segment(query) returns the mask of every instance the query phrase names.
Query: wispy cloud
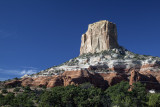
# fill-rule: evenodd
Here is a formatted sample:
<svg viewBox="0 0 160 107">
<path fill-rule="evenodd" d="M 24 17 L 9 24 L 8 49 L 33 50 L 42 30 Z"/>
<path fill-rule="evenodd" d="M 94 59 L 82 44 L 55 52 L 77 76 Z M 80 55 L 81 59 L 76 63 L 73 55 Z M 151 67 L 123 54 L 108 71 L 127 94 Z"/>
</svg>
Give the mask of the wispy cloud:
<svg viewBox="0 0 160 107">
<path fill-rule="evenodd" d="M 28 75 L 36 73 L 38 71 L 36 70 L 33 69 L 29 70 L 24 70 L 20 72 L 21 75 L 30 74 Z"/>
<path fill-rule="evenodd" d="M 16 77 L 20 77 L 26 74 L 29 74 L 30 75 L 38 72 L 39 70 L 38 69 L 33 67 L 29 67 L 29 68 L 18 70 L 14 69 L 10 70 L 12 69 L 6 69 L 0 68 L 0 82 L 2 80 L 11 79 Z"/>
<path fill-rule="evenodd" d="M 26 70 L 28 69 L 18 70 L 12 70 L 4 69 L 0 69 L 0 74 L 6 74 L 19 75 L 32 74 L 38 72 L 38 70 L 36 69 L 30 69 Z"/>
</svg>

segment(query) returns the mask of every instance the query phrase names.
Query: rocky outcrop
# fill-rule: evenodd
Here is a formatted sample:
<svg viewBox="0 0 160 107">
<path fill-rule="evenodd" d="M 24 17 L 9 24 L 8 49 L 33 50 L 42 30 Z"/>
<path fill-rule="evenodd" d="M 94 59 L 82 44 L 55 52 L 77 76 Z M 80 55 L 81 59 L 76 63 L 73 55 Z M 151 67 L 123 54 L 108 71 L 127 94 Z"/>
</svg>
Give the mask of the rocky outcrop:
<svg viewBox="0 0 160 107">
<path fill-rule="evenodd" d="M 61 86 L 74 85 L 78 85 L 84 83 L 89 82 L 95 86 L 100 88 L 105 89 L 109 86 L 111 86 L 115 84 L 121 82 L 119 81 L 125 80 L 123 76 L 118 74 L 112 73 L 105 74 L 103 73 L 101 74 L 97 73 L 93 73 L 89 72 L 86 70 L 80 70 L 76 71 L 66 71 L 61 75 L 56 75 L 49 77 L 43 77 L 31 78 L 33 77 L 27 78 L 23 78 L 19 80 L 15 81 L 14 80 L 10 82 L 5 84 L 7 86 L 13 86 L 19 83 L 23 86 L 33 86 L 31 87 L 45 86 L 49 88 L 57 86 Z"/>
<path fill-rule="evenodd" d="M 21 81 L 22 82 L 21 85 L 24 86 L 34 86 L 32 84 L 34 80 L 33 78 L 22 78 Z"/>
<path fill-rule="evenodd" d="M 116 25 L 111 22 L 104 20 L 97 22 L 89 25 L 88 28 L 88 29 L 86 33 L 82 35 L 81 42 L 80 55 L 84 54 L 85 53 L 92 53 L 99 52 L 110 49 L 114 48 L 118 48 L 117 36 L 117 32 Z"/>
<path fill-rule="evenodd" d="M 51 88 L 52 87 L 59 86 L 63 86 L 63 80 L 61 76 L 52 76 L 52 78 L 47 82 L 49 83 L 44 86 Z"/>
<path fill-rule="evenodd" d="M 46 84 L 50 83 L 52 85 L 47 85 L 47 87 L 51 87 L 58 86 L 54 84 L 56 84 L 66 86 L 72 84 L 76 84 L 74 85 L 80 84 L 85 82 L 89 82 L 93 84 L 97 87 L 106 88 L 120 82 L 121 81 L 130 81 L 130 85 L 138 81 L 147 84 L 147 88 L 153 88 L 158 89 L 159 85 L 160 81 L 160 58 L 151 56 L 135 54 L 135 53 L 129 51 L 121 46 L 118 45 L 117 38 L 117 34 L 116 25 L 111 22 L 104 20 L 101 21 L 97 22 L 89 25 L 86 33 L 82 35 L 82 38 L 80 52 L 80 56 L 79 56 L 64 63 L 58 66 L 52 67 L 46 70 L 42 71 L 37 74 L 31 76 L 31 78 L 38 78 L 42 76 L 48 77 L 52 76 L 53 79 L 51 83 L 49 82 L 44 82 L 44 84 Z M 54 76 L 58 74 L 58 78 L 54 78 Z M 135 69 L 130 69 L 133 68 Z M 49 81 L 51 80 L 46 80 Z"/>
<path fill-rule="evenodd" d="M 23 81 L 17 80 L 14 80 L 10 81 L 4 84 L 5 86 L 9 86 L 13 87 L 20 86 L 22 82 Z"/>
<path fill-rule="evenodd" d="M 131 69 L 130 72 L 131 75 L 129 75 L 125 73 L 117 73 L 113 72 L 107 73 L 98 73 L 90 72 L 86 70 L 70 71 L 66 71 L 60 75 L 47 76 L 39 77 L 34 78 L 34 77 L 27 78 L 23 78 L 19 80 L 15 80 L 5 83 L 6 86 L 17 86 L 17 84 L 24 86 L 40 87 L 45 86 L 49 88 L 58 86 L 77 85 L 88 82 L 92 84 L 96 87 L 103 88 L 101 89 L 105 89 L 109 86 L 112 86 L 122 81 L 129 81 L 130 85 L 132 86 L 135 82 L 139 81 L 146 84 L 147 89 L 155 89 L 160 90 L 160 86 L 159 75 L 155 76 L 156 74 L 151 73 L 153 72 L 144 72 L 144 70 L 141 74 L 137 69 Z"/>
<path fill-rule="evenodd" d="M 136 69 L 132 69 L 131 71 L 131 75 L 129 83 L 131 87 L 132 87 L 134 83 L 139 82 L 144 83 L 142 84 L 146 84 L 146 88 L 149 89 L 153 89 L 160 90 L 160 82 L 156 76 L 153 74 L 156 72 L 150 72 L 146 71 L 140 72 L 140 71 Z M 159 73 L 160 75 L 160 72 Z"/>
<path fill-rule="evenodd" d="M 131 86 L 136 82 L 140 81 L 141 76 L 139 72 L 134 69 L 131 69 L 131 75 L 129 83 Z"/>
<path fill-rule="evenodd" d="M 122 81 L 127 81 L 128 79 L 127 80 L 127 75 L 123 74 L 115 73 L 101 73 L 98 75 L 101 75 L 105 81 L 107 81 L 109 86 L 112 86 Z"/>
<path fill-rule="evenodd" d="M 109 86 L 116 84 L 122 81 L 128 81 L 132 87 L 135 82 L 139 81 L 142 83 L 146 84 L 147 89 L 156 89 L 160 90 L 160 58 L 151 56 L 135 54 L 136 53 L 131 52 L 124 48 L 118 45 L 117 38 L 117 32 L 116 25 L 111 22 L 104 20 L 101 21 L 97 22 L 89 25 L 86 33 L 82 35 L 82 39 L 81 43 L 80 54 L 79 56 L 64 63 L 58 66 L 55 66 L 48 69 L 42 71 L 36 74 L 23 76 L 22 79 L 14 81 L 8 82 L 5 85 L 15 86 L 16 84 L 20 84 L 23 86 L 41 86 L 52 87 L 59 86 L 76 85 L 84 83 L 89 82 L 95 86 L 105 89 Z"/>
<path fill-rule="evenodd" d="M 79 71 L 74 72 L 76 71 L 65 71 L 62 75 L 64 82 L 64 86 L 71 85 L 69 84 L 73 85 L 74 83 L 74 85 L 79 84 L 86 83 L 84 82 L 89 82 L 90 80 L 89 81 L 90 75 L 91 74 L 87 71 L 83 70 L 77 70 Z"/>
</svg>

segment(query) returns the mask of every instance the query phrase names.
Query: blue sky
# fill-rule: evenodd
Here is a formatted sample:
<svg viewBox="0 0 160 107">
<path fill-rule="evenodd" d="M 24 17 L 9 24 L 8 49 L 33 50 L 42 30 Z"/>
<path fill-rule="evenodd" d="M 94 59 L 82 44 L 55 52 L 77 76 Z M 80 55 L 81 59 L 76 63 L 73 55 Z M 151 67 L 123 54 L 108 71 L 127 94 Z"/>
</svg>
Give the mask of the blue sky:
<svg viewBox="0 0 160 107">
<path fill-rule="evenodd" d="M 81 35 L 87 31 L 88 24 L 101 20 L 108 20 L 112 22 L 116 23 L 118 31 L 118 40 L 119 44 L 123 46 L 129 50 L 136 53 L 156 56 L 160 56 L 160 33 L 160 1 L 158 0 L 0 0 L 0 80 L 3 80 L 16 77 L 20 77 L 25 74 L 31 74 L 50 67 L 56 65 L 60 64 L 66 61 L 79 55 L 79 51 L 81 40 Z"/>
</svg>

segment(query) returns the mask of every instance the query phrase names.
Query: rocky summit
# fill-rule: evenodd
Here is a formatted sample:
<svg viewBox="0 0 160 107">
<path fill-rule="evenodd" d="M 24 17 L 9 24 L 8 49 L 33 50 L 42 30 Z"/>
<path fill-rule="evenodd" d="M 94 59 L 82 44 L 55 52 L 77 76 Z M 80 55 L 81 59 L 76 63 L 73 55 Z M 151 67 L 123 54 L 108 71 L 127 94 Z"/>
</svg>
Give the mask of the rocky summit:
<svg viewBox="0 0 160 107">
<path fill-rule="evenodd" d="M 88 29 L 86 33 L 82 35 L 82 39 L 81 43 L 80 54 L 79 56 L 68 61 L 60 65 L 51 67 L 36 74 L 28 75 L 23 76 L 20 80 L 15 80 L 5 83 L 5 85 L 10 85 L 14 86 L 16 84 L 20 84 L 23 86 L 45 86 L 49 87 L 62 86 L 66 86 L 72 84 L 76 85 L 84 83 L 89 82 L 95 86 L 102 88 L 106 88 L 122 81 L 129 81 L 130 85 L 138 81 L 146 84 L 147 89 L 153 89 L 160 90 L 160 58 L 158 57 L 143 55 L 136 54 L 128 50 L 123 47 L 118 45 L 117 38 L 117 34 L 116 25 L 108 21 L 104 20 L 89 25 Z"/>
<path fill-rule="evenodd" d="M 117 35 L 117 30 L 116 25 L 111 22 L 104 20 L 91 24 L 89 24 L 88 29 L 86 33 L 82 35 L 81 42 L 80 55 L 84 54 L 85 53 L 92 53 L 99 52 L 110 49 L 117 48 L 118 48 Z"/>
</svg>

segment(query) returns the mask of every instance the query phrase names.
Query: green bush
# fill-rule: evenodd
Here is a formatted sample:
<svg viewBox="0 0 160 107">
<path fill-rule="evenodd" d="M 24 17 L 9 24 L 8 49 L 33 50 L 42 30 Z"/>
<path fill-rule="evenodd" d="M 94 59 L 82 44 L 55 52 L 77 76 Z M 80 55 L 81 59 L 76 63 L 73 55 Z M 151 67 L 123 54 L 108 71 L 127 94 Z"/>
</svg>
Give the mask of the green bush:
<svg viewBox="0 0 160 107">
<path fill-rule="evenodd" d="M 155 93 L 157 94 L 149 94 L 149 98 L 148 105 L 151 107 L 160 107 L 160 92 L 159 94 Z"/>
<path fill-rule="evenodd" d="M 34 107 L 34 103 L 33 102 L 30 98 L 30 95 L 26 93 L 21 93 L 23 94 L 18 94 L 13 101 L 11 105 L 11 106 L 18 107 Z"/>
<path fill-rule="evenodd" d="M 146 105 L 147 99 L 147 94 L 146 90 L 145 85 L 144 85 L 139 82 L 137 82 L 133 84 L 133 88 L 131 92 L 131 96 L 134 103 L 138 106 L 142 105 L 140 106 L 142 106 Z"/>
<path fill-rule="evenodd" d="M 15 77 L 14 80 L 19 80 L 19 78 Z"/>
<path fill-rule="evenodd" d="M 12 91 L 17 92 L 21 91 L 19 90 L 21 89 L 17 87 Z"/>
<path fill-rule="evenodd" d="M 101 89 L 95 88 L 94 87 L 88 88 L 82 88 L 78 86 L 69 86 L 65 87 L 56 87 L 54 88 L 50 91 L 46 91 L 41 97 L 40 103 L 40 107 L 48 107 L 53 106 L 53 107 L 57 106 L 62 107 L 76 107 L 74 106 L 83 107 L 95 107 L 106 106 L 106 107 L 110 104 L 109 99 L 104 93 Z"/>
<path fill-rule="evenodd" d="M 122 82 L 110 87 L 104 91 L 99 88 L 95 88 L 92 84 L 88 83 L 85 83 L 78 86 L 71 85 L 64 87 L 62 86 L 56 87 L 49 89 L 35 90 L 31 90 L 30 87 L 24 87 L 25 92 L 21 93 L 17 93 L 16 97 L 14 93 L 10 93 L 10 92 L 4 95 L 0 93 L 0 106 L 22 107 L 34 107 L 34 105 L 41 107 L 110 107 L 114 106 L 123 107 L 141 107 L 145 106 L 154 107 L 159 107 L 160 105 L 160 94 L 147 94 L 146 90 L 144 85 L 138 82 L 133 85 L 132 91 L 128 91 L 128 89 L 130 89 L 129 83 L 124 81 Z M 16 89 L 15 87 L 14 91 L 18 90 L 20 88 Z"/>
<path fill-rule="evenodd" d="M 5 101 L 6 106 L 7 105 L 11 105 L 15 96 L 14 97 L 14 93 L 9 92 L 5 97 L 4 99 Z"/>
<path fill-rule="evenodd" d="M 9 106 L 14 107 L 34 107 L 34 102 L 33 104 L 34 97 L 32 97 L 36 95 L 36 93 L 30 93 L 32 92 L 28 93 L 24 92 L 25 93 L 18 94 L 17 96 L 13 95 L 15 94 L 10 92 L 8 93 L 4 96 L 1 94 L 0 95 L 0 106 L 4 106 L 11 107 Z"/>
<path fill-rule="evenodd" d="M 0 105 L 1 107 L 4 103 L 4 97 L 1 93 L 0 95 Z"/>
<path fill-rule="evenodd" d="M 93 85 L 91 83 L 87 82 L 88 83 L 84 83 L 80 85 L 79 86 L 83 89 L 87 89 L 93 87 Z"/>
<path fill-rule="evenodd" d="M 25 93 L 28 93 L 32 91 L 29 86 L 27 86 L 23 88 Z"/>
<path fill-rule="evenodd" d="M 3 90 L 1 91 L 4 95 L 5 94 L 9 92 L 5 89 L 1 89 Z"/>
<path fill-rule="evenodd" d="M 147 104 L 145 104 L 146 98 L 146 93 L 147 95 L 145 88 L 145 86 L 138 82 L 134 84 L 132 91 L 128 91 L 130 87 L 128 82 L 126 82 L 122 81 L 121 83 L 115 85 L 108 88 L 105 92 L 105 93 L 109 95 L 112 101 L 112 105 L 118 105 L 123 107 L 134 106 L 142 106 Z"/>
</svg>

